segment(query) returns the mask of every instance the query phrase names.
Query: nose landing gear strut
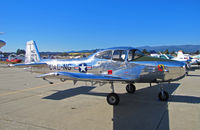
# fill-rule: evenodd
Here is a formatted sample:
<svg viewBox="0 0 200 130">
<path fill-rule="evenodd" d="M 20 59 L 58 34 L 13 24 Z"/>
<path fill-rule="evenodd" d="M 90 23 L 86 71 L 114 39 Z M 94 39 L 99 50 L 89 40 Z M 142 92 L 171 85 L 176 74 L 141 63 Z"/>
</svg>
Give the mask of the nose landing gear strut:
<svg viewBox="0 0 200 130">
<path fill-rule="evenodd" d="M 118 104 L 120 100 L 119 96 L 115 93 L 114 92 L 114 86 L 112 81 L 111 84 L 112 93 L 108 94 L 107 96 L 107 100 L 108 104 L 113 105 L 118 105 Z"/>
</svg>

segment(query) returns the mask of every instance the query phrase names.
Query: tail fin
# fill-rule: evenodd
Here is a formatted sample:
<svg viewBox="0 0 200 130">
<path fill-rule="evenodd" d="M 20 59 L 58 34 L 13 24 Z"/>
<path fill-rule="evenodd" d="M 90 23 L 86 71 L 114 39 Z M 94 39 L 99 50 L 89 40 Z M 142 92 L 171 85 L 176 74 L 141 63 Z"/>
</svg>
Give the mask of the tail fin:
<svg viewBox="0 0 200 130">
<path fill-rule="evenodd" d="M 35 41 L 31 40 L 32 41 L 27 41 L 26 46 L 25 62 L 27 64 L 28 63 L 39 62 L 40 61 L 40 57 L 38 49 L 36 44 Z"/>
<path fill-rule="evenodd" d="M 178 50 L 177 57 L 182 58 L 184 58 L 184 55 L 182 50 L 180 50 L 179 52 Z"/>
</svg>

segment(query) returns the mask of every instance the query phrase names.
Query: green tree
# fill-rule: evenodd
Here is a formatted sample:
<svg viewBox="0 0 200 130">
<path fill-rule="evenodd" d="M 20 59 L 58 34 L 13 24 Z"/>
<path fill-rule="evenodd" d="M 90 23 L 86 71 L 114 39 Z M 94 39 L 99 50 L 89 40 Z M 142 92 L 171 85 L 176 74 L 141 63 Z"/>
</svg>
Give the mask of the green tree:
<svg viewBox="0 0 200 130">
<path fill-rule="evenodd" d="M 167 48 L 163 53 L 165 54 L 169 54 L 169 52 Z"/>
<path fill-rule="evenodd" d="M 200 54 L 200 51 L 198 50 L 194 53 L 196 54 Z"/>
<path fill-rule="evenodd" d="M 142 52 L 145 54 L 149 54 L 149 52 L 145 49 L 144 48 Z"/>
<path fill-rule="evenodd" d="M 171 53 L 171 54 L 175 54 L 175 53 L 174 49 Z"/>
<path fill-rule="evenodd" d="M 25 50 L 21 49 L 17 49 L 16 53 L 17 55 L 24 54 L 25 54 Z"/>
<path fill-rule="evenodd" d="M 93 53 L 95 53 L 100 50 L 98 49 L 96 49 L 91 52 Z"/>
<path fill-rule="evenodd" d="M 66 52 L 65 52 L 60 55 L 62 56 L 68 56 L 70 55 Z"/>
</svg>

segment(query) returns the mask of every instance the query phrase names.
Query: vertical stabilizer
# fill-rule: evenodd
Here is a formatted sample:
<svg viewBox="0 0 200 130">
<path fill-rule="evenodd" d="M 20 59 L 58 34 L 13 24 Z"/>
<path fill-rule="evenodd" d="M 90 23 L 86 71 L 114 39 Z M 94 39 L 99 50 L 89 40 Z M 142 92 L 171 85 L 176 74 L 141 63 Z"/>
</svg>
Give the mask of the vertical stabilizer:
<svg viewBox="0 0 200 130">
<path fill-rule="evenodd" d="M 177 57 L 180 58 L 184 59 L 184 55 L 182 50 L 180 50 L 179 52 L 178 50 Z"/>
<path fill-rule="evenodd" d="M 26 50 L 25 59 L 25 63 L 29 63 L 38 62 L 40 61 L 40 57 L 38 49 L 36 44 L 35 41 L 31 40 L 32 41 L 28 41 L 26 44 Z"/>
</svg>

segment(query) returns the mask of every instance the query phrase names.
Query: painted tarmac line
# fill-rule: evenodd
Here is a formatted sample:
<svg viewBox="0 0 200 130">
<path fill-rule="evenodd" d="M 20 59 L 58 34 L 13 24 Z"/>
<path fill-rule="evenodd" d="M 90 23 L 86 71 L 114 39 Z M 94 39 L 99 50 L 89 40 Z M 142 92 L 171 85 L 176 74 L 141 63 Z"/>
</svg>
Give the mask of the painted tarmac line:
<svg viewBox="0 0 200 130">
<path fill-rule="evenodd" d="M 58 83 L 54 84 L 49 84 L 35 87 L 31 88 L 23 89 L 24 90 L 19 90 L 11 92 L 4 93 L 0 94 L 0 97 L 5 96 L 11 95 L 19 93 L 26 92 L 32 90 L 43 88 L 48 87 L 52 87 L 56 85 L 63 84 L 61 83 Z"/>
</svg>

